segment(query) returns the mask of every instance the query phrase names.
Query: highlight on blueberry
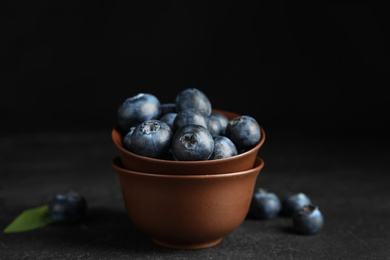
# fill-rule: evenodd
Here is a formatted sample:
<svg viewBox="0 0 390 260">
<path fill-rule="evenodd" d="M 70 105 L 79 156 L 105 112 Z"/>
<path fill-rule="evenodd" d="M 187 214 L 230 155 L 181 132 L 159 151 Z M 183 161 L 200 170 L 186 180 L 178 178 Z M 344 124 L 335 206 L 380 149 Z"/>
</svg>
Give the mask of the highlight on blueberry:
<svg viewBox="0 0 390 260">
<path fill-rule="evenodd" d="M 217 112 L 213 112 L 212 111 L 211 116 L 215 116 L 219 120 L 222 127 L 222 135 L 226 134 L 225 133 L 225 130 L 227 125 L 229 121 L 229 120 L 226 116 L 221 113 Z"/>
<path fill-rule="evenodd" d="M 297 232 L 308 235 L 315 234 L 319 232 L 323 227 L 324 223 L 324 219 L 322 214 L 318 206 L 312 205 L 307 205 L 298 210 L 298 211 L 293 217 L 293 227 Z"/>
<path fill-rule="evenodd" d="M 210 115 L 207 119 L 207 123 L 208 129 L 214 138 L 222 134 L 223 129 L 219 119 L 217 117 Z"/>
<path fill-rule="evenodd" d="M 135 96 L 128 98 L 122 103 L 118 109 L 117 114 L 117 122 L 119 126 L 123 131 L 127 133 L 131 127 L 139 124 L 146 120 L 155 119 L 159 118 L 161 112 L 160 109 L 160 103 L 158 99 L 154 95 L 146 93 L 140 93 Z"/>
<path fill-rule="evenodd" d="M 49 202 L 48 209 L 49 215 L 54 222 L 63 223 L 75 223 L 81 221 L 85 217 L 87 206 L 85 198 L 79 194 L 73 191 L 62 194 L 58 194 Z"/>
<path fill-rule="evenodd" d="M 166 153 L 170 148 L 173 134 L 171 128 L 165 123 L 159 120 L 147 120 L 137 126 L 134 131 L 130 138 L 131 151 L 139 155 L 156 158 Z"/>
<path fill-rule="evenodd" d="M 280 201 L 278 197 L 275 193 L 269 192 L 266 189 L 258 188 L 253 194 L 251 203 L 249 211 L 249 215 L 256 219 L 264 220 L 273 219 L 277 217 L 281 209 L 281 205 Z"/>
<path fill-rule="evenodd" d="M 212 154 L 214 147 L 214 141 L 212 136 L 208 130 L 204 127 L 199 125 L 188 125 L 182 127 L 178 129 L 174 135 L 172 143 L 172 151 L 174 156 L 177 160 L 184 161 L 193 161 L 208 160 Z"/>
<path fill-rule="evenodd" d="M 283 200 L 282 205 L 282 213 L 286 216 L 292 217 L 293 216 L 303 207 L 311 204 L 311 200 L 310 199 L 306 194 L 302 193 L 299 193 L 289 196 Z"/>
<path fill-rule="evenodd" d="M 179 111 L 190 108 L 194 108 L 199 110 L 204 114 L 208 116 L 212 113 L 211 112 L 212 108 L 211 103 L 207 96 L 201 91 L 199 89 L 193 88 L 187 88 L 179 93 L 176 97 L 175 101 L 176 107 L 177 112 L 181 112 Z"/>
</svg>

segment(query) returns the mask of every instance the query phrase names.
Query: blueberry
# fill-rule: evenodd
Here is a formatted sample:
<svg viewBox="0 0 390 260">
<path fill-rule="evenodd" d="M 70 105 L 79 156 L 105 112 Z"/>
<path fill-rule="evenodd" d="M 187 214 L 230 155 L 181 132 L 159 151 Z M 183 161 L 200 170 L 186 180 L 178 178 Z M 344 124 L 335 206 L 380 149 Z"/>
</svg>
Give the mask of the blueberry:
<svg viewBox="0 0 390 260">
<path fill-rule="evenodd" d="M 224 135 L 225 130 L 227 125 L 229 121 L 227 117 L 221 113 L 217 112 L 212 112 L 211 115 L 217 117 L 219 120 L 222 127 L 222 134 Z"/>
<path fill-rule="evenodd" d="M 177 113 L 167 113 L 162 116 L 161 116 L 159 120 L 164 122 L 169 125 L 172 130 L 173 126 L 173 123 L 176 117 Z"/>
<path fill-rule="evenodd" d="M 303 193 L 298 193 L 293 195 L 292 195 L 284 199 L 282 203 L 282 211 L 284 215 L 291 217 L 295 214 L 303 207 L 311 204 L 311 201 L 309 197 Z"/>
<path fill-rule="evenodd" d="M 131 136 L 133 133 L 136 127 L 131 127 L 129 132 L 124 136 L 122 141 L 123 147 L 130 151 L 131 151 Z"/>
<path fill-rule="evenodd" d="M 85 216 L 87 206 L 86 205 L 86 200 L 82 196 L 72 191 L 64 194 L 57 194 L 49 203 L 49 207 L 48 211 L 51 218 L 54 222 L 65 223 L 75 223 L 81 221 Z"/>
<path fill-rule="evenodd" d="M 156 158 L 162 155 L 168 151 L 170 147 L 172 139 L 173 134 L 171 128 L 165 123 L 161 121 L 157 120 L 147 120 L 137 126 L 130 138 L 131 146 L 132 151 L 136 154 L 149 157 Z"/>
<path fill-rule="evenodd" d="M 127 99 L 122 103 L 117 112 L 117 121 L 119 126 L 123 131 L 127 133 L 131 127 L 139 124 L 146 120 L 155 119 L 159 118 L 161 112 L 160 109 L 160 103 L 158 99 L 154 95 L 142 93 L 140 93 L 135 96 Z"/>
<path fill-rule="evenodd" d="M 281 204 L 279 199 L 276 194 L 267 191 L 263 189 L 259 188 L 253 194 L 250 209 L 250 213 L 254 218 L 262 220 L 273 219 L 277 217 L 281 209 Z"/>
<path fill-rule="evenodd" d="M 211 114 L 211 104 L 208 98 L 204 93 L 199 90 L 195 88 L 189 88 L 182 91 L 177 95 L 175 100 L 176 108 L 177 112 L 181 112 L 179 111 L 189 108 L 195 108 L 199 110 L 208 116 Z"/>
<path fill-rule="evenodd" d="M 174 113 L 178 112 L 176 110 L 176 105 L 173 103 L 163 103 L 165 104 L 161 104 L 160 107 L 161 111 L 161 115 L 164 115 L 168 113 Z"/>
<path fill-rule="evenodd" d="M 191 108 L 187 109 L 185 109 L 178 112 L 173 123 L 173 127 L 172 128 L 173 132 L 174 132 L 181 127 L 189 125 L 200 125 L 206 128 L 208 128 L 207 117 L 201 112 L 197 109 Z"/>
<path fill-rule="evenodd" d="M 174 157 L 178 160 L 183 161 L 191 161 L 208 160 L 210 157 L 214 149 L 214 141 L 212 136 L 208 130 L 204 127 L 199 125 L 187 125 L 189 126 L 184 126 L 178 129 L 174 135 L 172 143 L 172 149 Z"/>
<path fill-rule="evenodd" d="M 302 207 L 293 217 L 293 226 L 296 231 L 300 233 L 309 235 L 312 234 L 318 233 L 323 227 L 324 223 L 324 219 L 322 214 L 318 207 L 319 206 L 310 205 L 309 205 Z"/>
<path fill-rule="evenodd" d="M 222 135 L 222 126 L 218 118 L 214 116 L 210 115 L 208 118 L 207 123 L 208 129 L 214 138 L 220 135 Z"/>
<path fill-rule="evenodd" d="M 225 132 L 225 136 L 232 140 L 236 146 L 238 150 L 244 149 L 248 149 L 252 148 L 259 143 L 261 135 L 260 127 L 255 119 L 249 116 L 243 115 L 230 120 L 226 128 Z"/>
<path fill-rule="evenodd" d="M 231 140 L 224 136 L 219 136 L 215 138 L 214 139 L 214 149 L 212 154 L 210 158 L 210 160 L 226 158 L 233 156 L 238 154 L 235 146 Z"/>
</svg>

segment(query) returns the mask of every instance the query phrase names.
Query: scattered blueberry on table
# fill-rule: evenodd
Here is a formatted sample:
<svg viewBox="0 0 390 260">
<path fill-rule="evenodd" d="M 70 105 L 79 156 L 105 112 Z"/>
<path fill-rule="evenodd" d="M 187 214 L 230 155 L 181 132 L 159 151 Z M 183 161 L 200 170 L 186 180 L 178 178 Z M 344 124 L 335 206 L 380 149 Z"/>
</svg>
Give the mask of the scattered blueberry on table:
<svg viewBox="0 0 390 260">
<path fill-rule="evenodd" d="M 250 212 L 253 217 L 260 220 L 273 219 L 277 217 L 281 209 L 281 205 L 280 201 L 278 197 L 275 193 L 266 191 L 265 189 L 259 188 L 253 194 L 250 208 Z"/>
<path fill-rule="evenodd" d="M 293 216 L 293 226 L 296 231 L 303 234 L 309 235 L 318 233 L 323 227 L 324 223 L 324 219 L 322 214 L 318 206 L 312 205 L 307 205 L 303 207 Z"/>
<path fill-rule="evenodd" d="M 87 206 L 85 198 L 76 192 L 71 191 L 63 194 L 58 194 L 49 202 L 48 209 L 49 215 L 54 222 L 63 223 L 76 223 L 82 220 L 86 214 Z"/>
<path fill-rule="evenodd" d="M 312 204 L 310 199 L 306 194 L 302 193 L 297 193 L 292 195 L 291 195 L 284 199 L 282 203 L 282 213 L 287 216 L 292 217 L 304 206 Z"/>
</svg>

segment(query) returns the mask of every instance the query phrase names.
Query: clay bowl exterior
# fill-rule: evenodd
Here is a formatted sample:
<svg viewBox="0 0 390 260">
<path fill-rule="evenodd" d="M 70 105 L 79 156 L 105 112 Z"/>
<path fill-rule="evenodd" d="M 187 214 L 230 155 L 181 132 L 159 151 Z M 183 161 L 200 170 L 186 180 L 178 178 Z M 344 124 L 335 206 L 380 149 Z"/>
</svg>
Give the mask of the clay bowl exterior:
<svg viewBox="0 0 390 260">
<path fill-rule="evenodd" d="M 248 212 L 257 177 L 264 164 L 263 160 L 257 156 L 254 168 L 244 171 L 231 173 L 211 175 L 172 175 L 143 173 L 125 169 L 121 165 L 121 161 L 118 156 L 112 163 L 118 175 L 125 204 L 129 217 L 138 228 L 151 236 L 154 242 L 165 247 L 181 249 L 197 249 L 210 247 L 219 243 L 225 235 L 237 228 L 244 220 Z"/>
<path fill-rule="evenodd" d="M 122 161 L 123 167 L 127 169 L 142 172 L 161 174 L 168 174 L 175 175 L 179 174 L 186 175 L 209 174 L 216 174 L 243 171 L 253 168 L 259 149 L 263 145 L 265 138 L 265 132 L 260 125 L 261 134 L 261 138 L 259 143 L 255 147 L 250 150 L 232 157 L 214 160 L 200 161 L 180 161 L 157 159 L 138 155 L 129 151 L 122 146 L 122 142 L 123 136 L 118 126 L 116 126 L 112 131 L 112 140 L 119 151 L 119 155 Z M 213 109 L 213 111 L 221 113 L 225 115 L 230 120 L 241 115 L 221 110 Z"/>
</svg>

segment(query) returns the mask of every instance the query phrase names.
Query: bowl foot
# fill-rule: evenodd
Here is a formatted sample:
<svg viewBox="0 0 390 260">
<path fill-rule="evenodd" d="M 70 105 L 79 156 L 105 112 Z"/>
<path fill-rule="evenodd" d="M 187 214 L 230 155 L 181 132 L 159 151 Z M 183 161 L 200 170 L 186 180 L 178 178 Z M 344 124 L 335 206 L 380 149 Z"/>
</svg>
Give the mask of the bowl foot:
<svg viewBox="0 0 390 260">
<path fill-rule="evenodd" d="M 201 249 L 210 247 L 214 246 L 218 244 L 222 241 L 222 237 L 217 239 L 206 243 L 194 244 L 175 244 L 164 242 L 163 241 L 152 238 L 153 241 L 157 244 L 164 247 L 176 249 Z"/>
</svg>

